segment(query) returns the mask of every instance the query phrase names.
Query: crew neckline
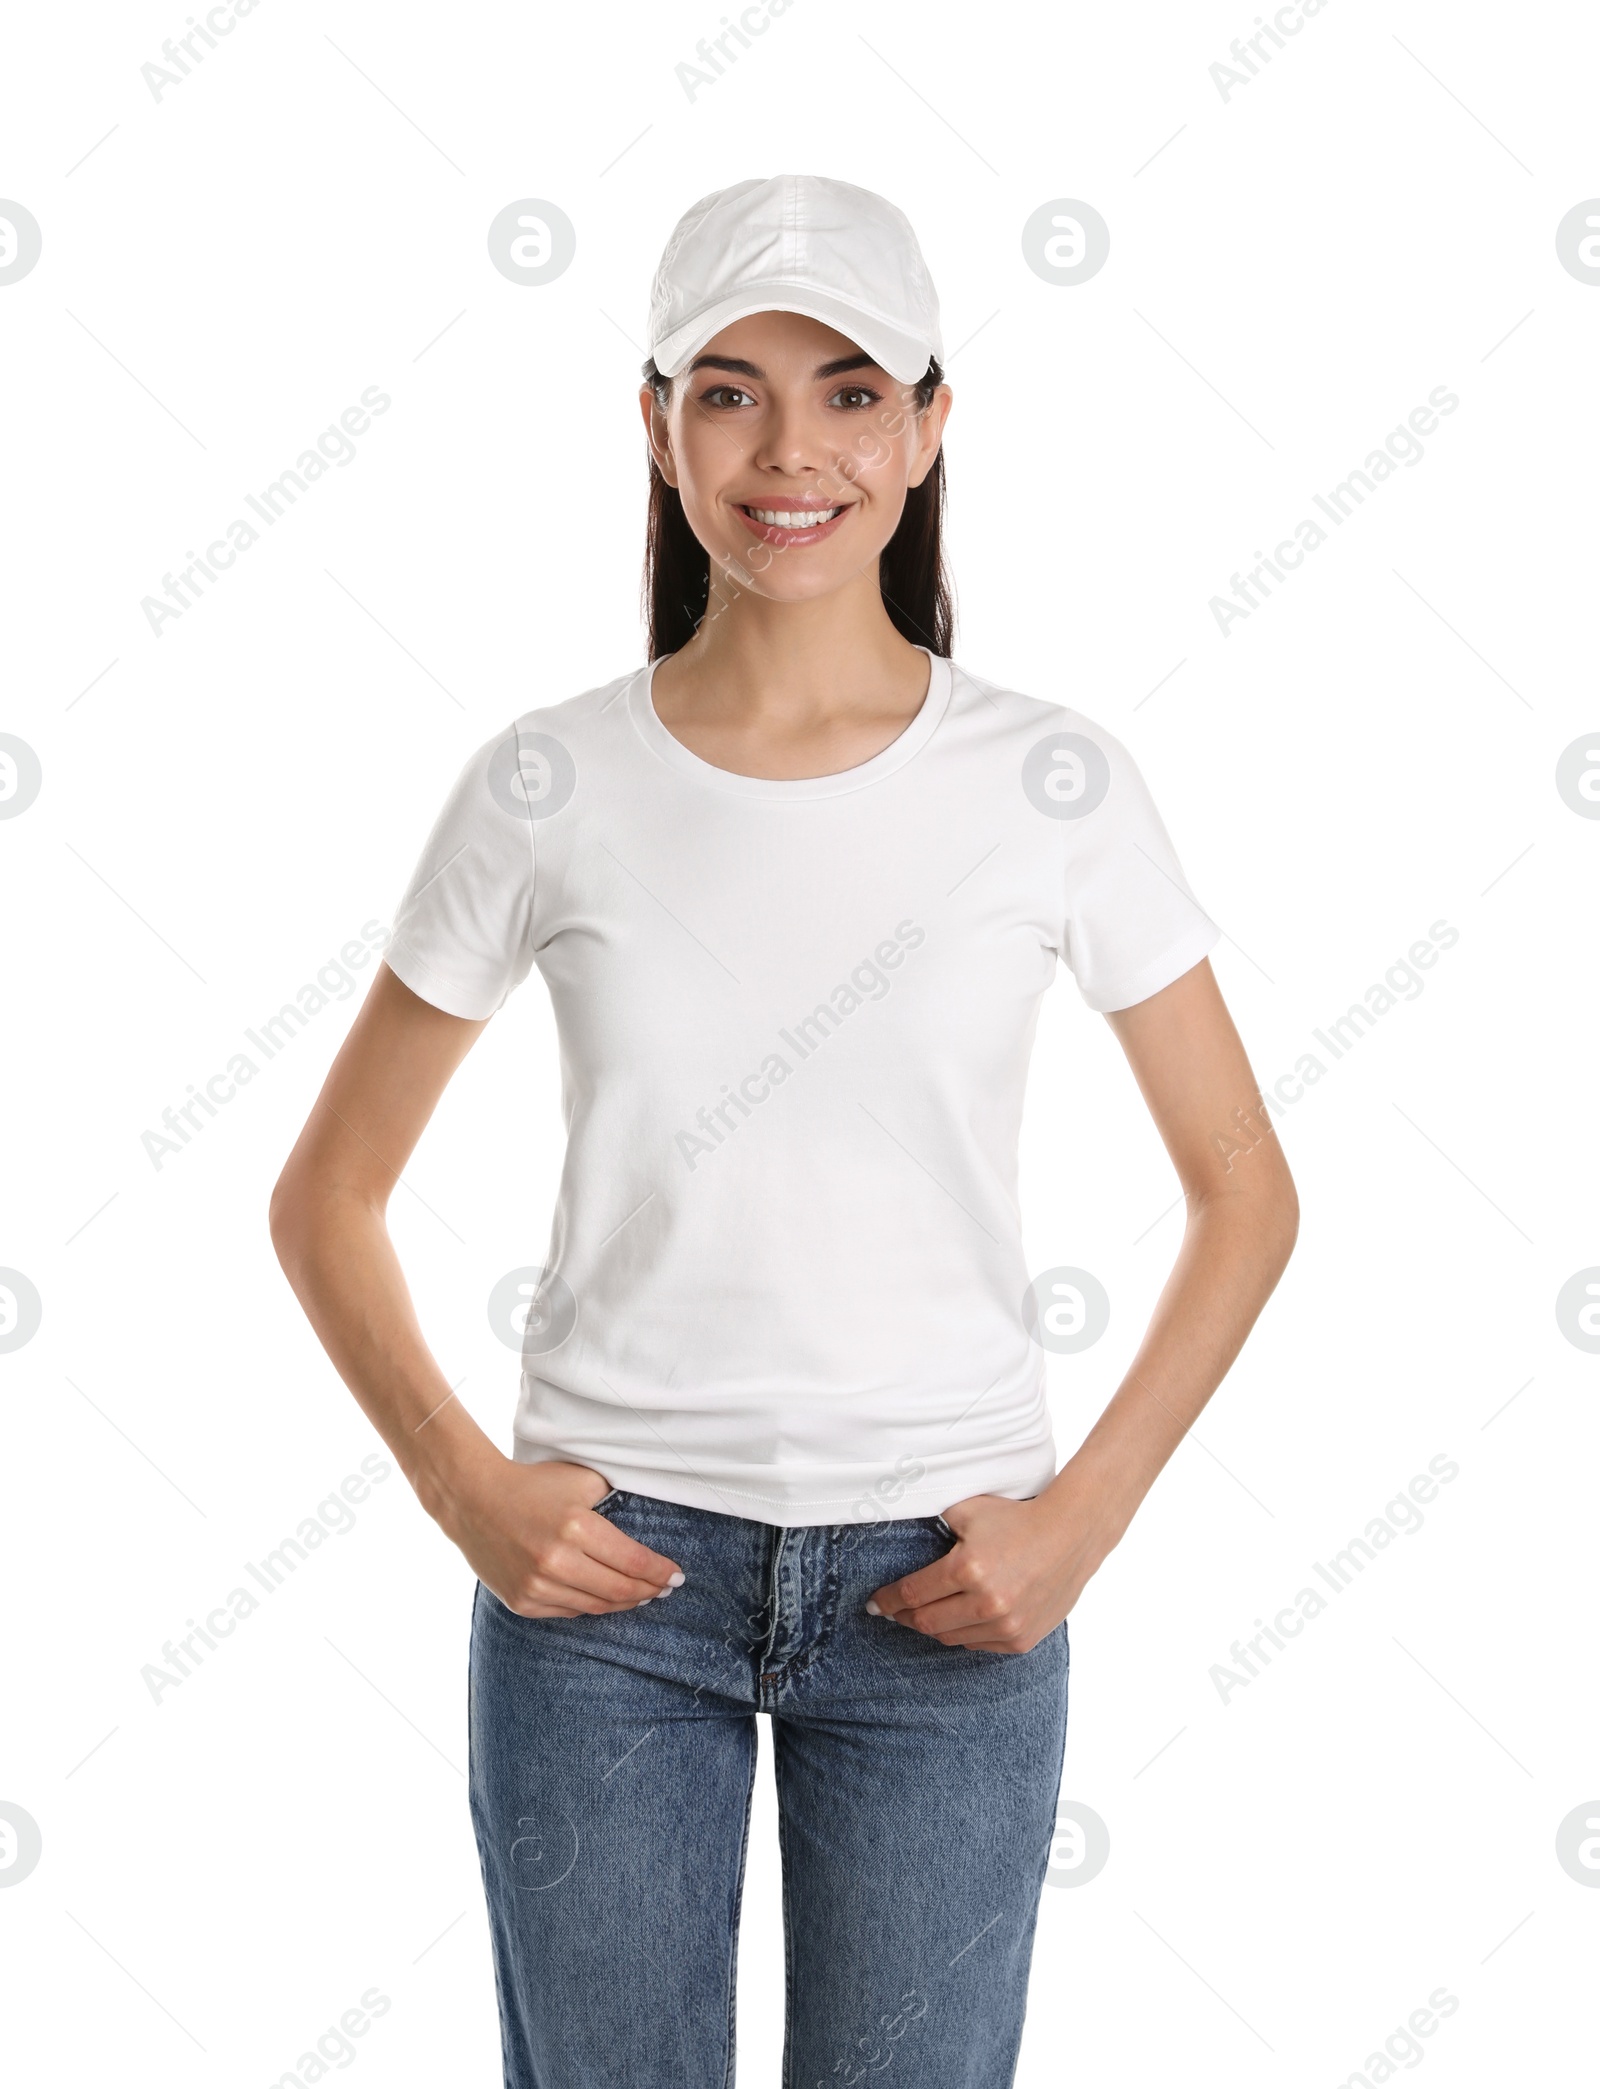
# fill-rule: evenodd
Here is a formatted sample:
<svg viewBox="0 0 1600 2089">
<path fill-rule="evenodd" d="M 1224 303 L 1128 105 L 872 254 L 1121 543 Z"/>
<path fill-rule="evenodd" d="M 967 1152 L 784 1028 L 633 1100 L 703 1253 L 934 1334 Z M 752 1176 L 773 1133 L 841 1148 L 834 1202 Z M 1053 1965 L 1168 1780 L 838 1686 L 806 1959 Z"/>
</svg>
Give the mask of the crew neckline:
<svg viewBox="0 0 1600 2089">
<path fill-rule="evenodd" d="M 952 686 L 951 661 L 920 645 L 930 664 L 929 684 L 921 706 L 900 734 L 868 761 L 842 771 L 809 778 L 764 778 L 722 769 L 697 755 L 669 731 L 656 712 L 651 691 L 658 660 L 649 662 L 635 677 L 629 692 L 629 709 L 637 730 L 650 749 L 679 773 L 733 794 L 752 798 L 800 800 L 831 797 L 869 785 L 900 769 L 916 755 L 936 731 L 948 707 Z"/>
</svg>

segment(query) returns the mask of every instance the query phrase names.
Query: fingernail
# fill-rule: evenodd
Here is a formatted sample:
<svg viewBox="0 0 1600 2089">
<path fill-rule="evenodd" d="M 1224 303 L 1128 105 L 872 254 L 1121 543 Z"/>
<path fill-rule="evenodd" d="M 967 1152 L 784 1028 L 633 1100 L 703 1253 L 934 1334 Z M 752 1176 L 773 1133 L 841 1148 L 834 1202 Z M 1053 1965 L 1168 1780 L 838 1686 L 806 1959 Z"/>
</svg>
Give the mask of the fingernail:
<svg viewBox="0 0 1600 2089">
<path fill-rule="evenodd" d="M 869 1615 L 878 1616 L 884 1615 L 873 1598 L 869 1598 L 866 1603 L 865 1609 Z"/>
<path fill-rule="evenodd" d="M 643 1607 L 654 1599 L 648 1596 L 639 1601 L 634 1607 Z"/>
<path fill-rule="evenodd" d="M 684 1584 L 686 1577 L 682 1571 L 675 1571 L 669 1579 L 669 1587 L 675 1588 Z"/>
</svg>

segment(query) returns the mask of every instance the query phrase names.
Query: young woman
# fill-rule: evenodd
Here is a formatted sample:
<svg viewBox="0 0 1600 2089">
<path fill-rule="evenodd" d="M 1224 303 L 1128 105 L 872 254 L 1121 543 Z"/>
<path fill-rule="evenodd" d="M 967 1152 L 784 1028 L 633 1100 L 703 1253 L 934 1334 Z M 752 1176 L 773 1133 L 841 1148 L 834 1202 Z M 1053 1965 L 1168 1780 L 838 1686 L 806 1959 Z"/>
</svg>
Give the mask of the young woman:
<svg viewBox="0 0 1600 2089">
<path fill-rule="evenodd" d="M 1193 899 L 1137 769 L 1120 743 L 1078 713 L 994 686 L 954 665 L 941 553 L 943 384 L 935 298 L 909 224 L 883 199 L 834 181 L 786 176 L 710 196 L 681 220 L 658 271 L 642 405 L 650 451 L 649 664 L 580 695 L 537 703 L 469 760 L 415 869 L 386 958 L 274 1194 L 272 1232 L 285 1269 L 331 1359 L 478 1580 L 470 1648 L 471 1804 L 491 1917 L 508 2089 L 721 2089 L 733 2079 L 734 1956 L 759 1711 L 771 1715 L 785 1875 L 788 2089 L 836 2089 L 884 2071 L 921 2089 L 1000 2089 L 1012 2080 L 1065 1743 L 1069 1612 L 1237 1353 L 1291 1251 L 1297 1205 L 1274 1138 L 1228 1163 L 1258 1089 L 1205 957 L 1219 933 Z M 1060 958 L 1116 1032 L 1182 1182 L 1188 1210 L 1181 1253 L 1118 1393 L 1058 1473 L 1016 1203 L 1017 1132 L 1037 1009 Z M 555 1004 L 568 1141 L 549 1255 L 528 1304 L 512 1457 L 466 1415 L 425 1343 L 384 1223 L 387 1199 L 445 1087 L 492 1013 L 536 963 Z M 516 1162 L 512 1111 L 496 1163 Z"/>
</svg>

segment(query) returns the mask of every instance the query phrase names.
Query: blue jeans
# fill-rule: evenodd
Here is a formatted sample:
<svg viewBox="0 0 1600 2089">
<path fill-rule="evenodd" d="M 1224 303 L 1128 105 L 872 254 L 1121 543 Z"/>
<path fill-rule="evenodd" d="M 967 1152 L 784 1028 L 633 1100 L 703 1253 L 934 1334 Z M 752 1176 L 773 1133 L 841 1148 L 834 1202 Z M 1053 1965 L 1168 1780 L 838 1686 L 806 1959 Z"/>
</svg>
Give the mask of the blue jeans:
<svg viewBox="0 0 1600 2089">
<path fill-rule="evenodd" d="M 1038 1902 L 1051 1846 L 1065 1739 L 1069 1653 L 1066 1623 L 1021 1656 L 952 1647 L 864 1611 L 873 1590 L 940 1557 L 953 1538 L 940 1517 L 788 1529 L 615 1490 L 597 1506 L 617 1526 L 680 1564 L 686 1584 L 642 1608 L 571 1619 L 524 1619 L 480 1584 L 475 1595 L 470 1674 L 470 1802 L 488 1900 L 508 2089 L 725 2089 L 734 2079 L 735 1950 L 757 1745 L 755 1714 L 770 1713 L 781 1829 L 787 1982 L 784 2089 L 840 2089 L 885 2077 L 913 2089 L 1003 2089 L 1014 2080 Z"/>
</svg>

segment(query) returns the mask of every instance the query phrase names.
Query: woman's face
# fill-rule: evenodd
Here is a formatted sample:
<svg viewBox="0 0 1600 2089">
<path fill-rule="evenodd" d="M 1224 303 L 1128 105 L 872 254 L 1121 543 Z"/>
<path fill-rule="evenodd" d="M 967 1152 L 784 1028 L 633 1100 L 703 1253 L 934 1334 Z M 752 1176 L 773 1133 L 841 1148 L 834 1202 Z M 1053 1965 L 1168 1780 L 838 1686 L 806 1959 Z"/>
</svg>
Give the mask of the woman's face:
<svg viewBox="0 0 1600 2089">
<path fill-rule="evenodd" d="M 919 485 L 933 465 L 952 396 L 940 385 L 928 410 L 917 417 L 913 388 L 896 382 L 847 336 L 805 315 L 763 311 L 718 332 L 673 383 L 670 407 L 663 415 L 647 385 L 640 394 L 653 455 L 668 482 L 678 489 L 689 524 L 713 563 L 739 585 L 774 600 L 799 601 L 831 593 L 866 570 L 876 579 L 878 558 L 899 524 L 908 488 Z"/>
</svg>

